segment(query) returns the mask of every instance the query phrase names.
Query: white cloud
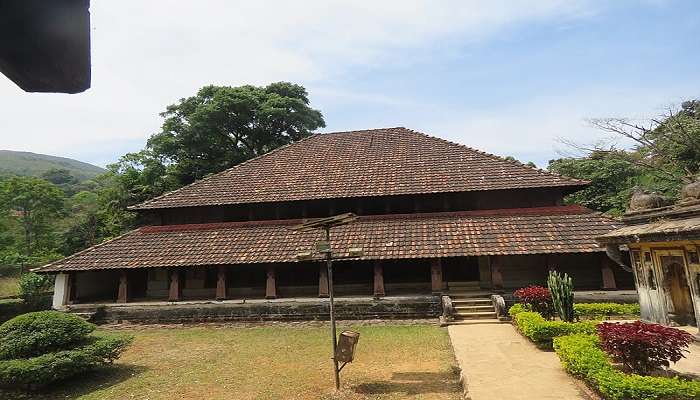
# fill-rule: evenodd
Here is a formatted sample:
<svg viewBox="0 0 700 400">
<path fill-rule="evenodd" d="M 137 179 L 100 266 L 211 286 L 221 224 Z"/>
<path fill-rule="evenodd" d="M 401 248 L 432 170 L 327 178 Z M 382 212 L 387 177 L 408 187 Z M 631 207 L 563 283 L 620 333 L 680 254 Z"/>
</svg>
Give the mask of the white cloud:
<svg viewBox="0 0 700 400">
<path fill-rule="evenodd" d="M 36 94 L 23 93 L 4 77 L 0 77 L 0 106 L 5 112 L 0 122 L 0 147 L 72 156 L 94 154 L 102 147 L 101 157 L 90 155 L 86 161 L 105 162 L 110 150 L 105 143 L 116 143 L 112 160 L 121 154 L 120 142 L 133 143 L 146 138 L 158 129 L 161 120 L 157 114 L 180 97 L 190 95 L 205 84 L 261 84 L 282 80 L 300 82 L 308 86 L 324 86 L 325 82 L 341 82 L 342 89 L 325 95 L 363 98 L 369 96 L 380 102 L 396 102 L 391 98 L 352 93 L 352 82 L 342 82 L 344 73 L 354 67 L 379 68 L 401 50 L 441 46 L 458 39 L 460 43 L 482 41 L 499 32 L 524 23 L 554 19 L 561 21 L 589 16 L 597 11 L 588 1 L 543 0 L 539 1 L 374 1 L 200 1 L 194 2 L 92 0 L 92 88 L 85 93 L 76 95 Z M 411 64 L 410 57 L 397 62 Z M 488 124 L 488 118 L 482 117 L 482 124 Z"/>
</svg>

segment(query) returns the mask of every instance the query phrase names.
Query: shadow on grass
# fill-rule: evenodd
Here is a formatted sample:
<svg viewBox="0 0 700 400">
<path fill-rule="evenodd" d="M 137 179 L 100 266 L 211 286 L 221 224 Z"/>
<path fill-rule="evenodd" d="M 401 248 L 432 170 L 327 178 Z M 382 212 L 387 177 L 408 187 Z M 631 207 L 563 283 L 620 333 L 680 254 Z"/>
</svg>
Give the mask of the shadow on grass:
<svg viewBox="0 0 700 400">
<path fill-rule="evenodd" d="M 461 392 L 461 387 L 459 381 L 459 373 L 456 368 L 451 371 L 445 372 L 401 372 L 393 373 L 390 380 L 370 382 L 356 385 L 355 392 L 367 395 L 376 395 L 396 393 L 403 393 L 407 395 L 414 395 L 434 393 L 457 393 Z"/>
<path fill-rule="evenodd" d="M 15 391 L 4 389 L 0 389 L 0 399 L 7 400 L 56 400 L 60 399 L 65 400 L 74 399 L 84 395 L 89 394 L 97 390 L 107 388 L 139 375 L 148 369 L 143 366 L 119 364 L 109 366 L 105 366 L 89 372 L 81 374 L 67 380 L 50 385 L 44 388 L 38 389 L 34 391 Z"/>
</svg>

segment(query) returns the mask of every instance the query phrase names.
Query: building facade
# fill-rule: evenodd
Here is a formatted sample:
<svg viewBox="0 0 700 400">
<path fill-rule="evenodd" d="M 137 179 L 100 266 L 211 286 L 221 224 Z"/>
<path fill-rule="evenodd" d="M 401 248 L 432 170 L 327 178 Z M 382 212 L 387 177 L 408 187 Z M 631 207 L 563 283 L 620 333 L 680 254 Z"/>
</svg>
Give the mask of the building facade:
<svg viewBox="0 0 700 400">
<path fill-rule="evenodd" d="M 362 257 L 335 263 L 335 289 L 339 296 L 382 297 L 438 294 L 449 291 L 451 285 L 470 282 L 487 291 L 506 291 L 531 284 L 544 284 L 550 268 L 571 274 L 578 289 L 613 289 L 632 285 L 632 275 L 609 260 L 594 239 L 618 227 L 615 222 L 581 206 L 563 204 L 563 197 L 586 186 L 587 182 L 560 176 L 404 128 L 316 134 L 131 208 L 142 215 L 148 224 L 133 231 L 36 270 L 40 273 L 57 274 L 54 303 L 57 309 L 71 304 L 158 301 L 299 298 L 325 297 L 329 291 L 324 263 L 300 259 L 298 254 L 312 251 L 322 232 L 296 232 L 290 228 L 303 221 L 349 212 L 359 215 L 357 222 L 332 229 L 332 251 L 342 257 L 352 248 L 362 248 Z"/>
</svg>

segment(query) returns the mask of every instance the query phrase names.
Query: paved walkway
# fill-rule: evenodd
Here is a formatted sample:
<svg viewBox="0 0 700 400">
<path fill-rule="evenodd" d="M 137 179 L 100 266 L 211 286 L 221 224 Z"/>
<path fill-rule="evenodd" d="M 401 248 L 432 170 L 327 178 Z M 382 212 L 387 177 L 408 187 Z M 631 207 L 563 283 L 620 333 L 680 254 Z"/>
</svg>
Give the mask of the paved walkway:
<svg viewBox="0 0 700 400">
<path fill-rule="evenodd" d="M 576 400 L 589 398 L 578 387 L 562 368 L 556 353 L 539 350 L 507 323 L 480 323 L 465 325 L 451 325 L 448 329 L 458 362 L 461 368 L 467 399 L 476 400 L 486 400 L 507 399 L 511 400 L 539 399 Z"/>
</svg>

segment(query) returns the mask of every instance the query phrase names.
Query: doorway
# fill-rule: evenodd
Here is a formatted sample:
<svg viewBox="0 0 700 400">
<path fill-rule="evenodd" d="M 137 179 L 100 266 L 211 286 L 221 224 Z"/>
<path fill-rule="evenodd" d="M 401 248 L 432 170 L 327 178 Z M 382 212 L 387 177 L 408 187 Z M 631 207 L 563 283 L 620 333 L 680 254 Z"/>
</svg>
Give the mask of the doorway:
<svg viewBox="0 0 700 400">
<path fill-rule="evenodd" d="M 683 255 L 660 255 L 659 259 L 663 273 L 663 284 L 673 309 L 669 311 L 669 319 L 672 321 L 681 325 L 696 325 L 690 289 L 685 269 L 685 261 Z"/>
</svg>

